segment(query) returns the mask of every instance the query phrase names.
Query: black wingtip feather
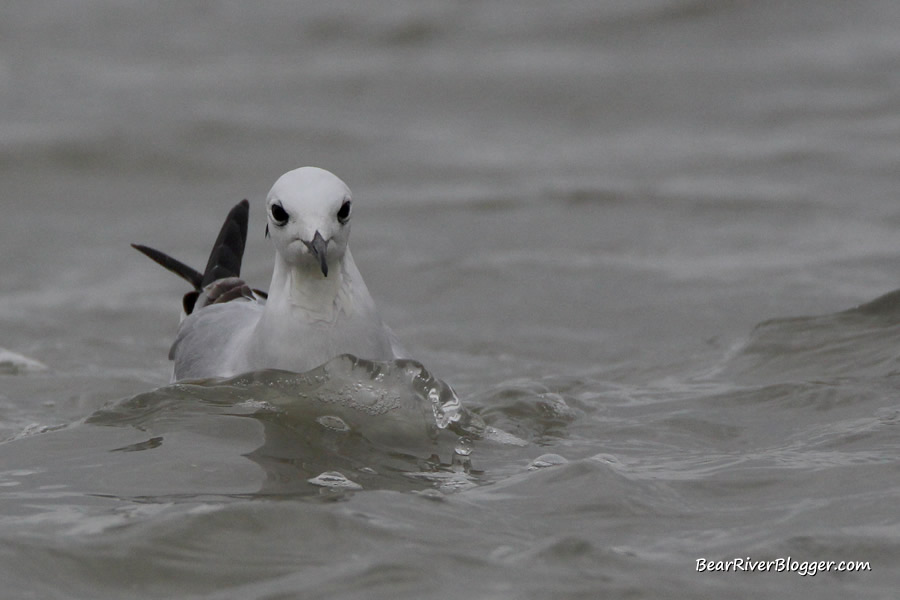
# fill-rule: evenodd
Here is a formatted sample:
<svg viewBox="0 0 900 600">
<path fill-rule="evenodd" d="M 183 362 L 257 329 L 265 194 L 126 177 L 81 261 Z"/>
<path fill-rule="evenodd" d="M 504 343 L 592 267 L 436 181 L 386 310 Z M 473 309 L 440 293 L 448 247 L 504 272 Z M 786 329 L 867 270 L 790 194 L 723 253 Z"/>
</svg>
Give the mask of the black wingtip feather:
<svg viewBox="0 0 900 600">
<path fill-rule="evenodd" d="M 199 296 L 199 292 L 208 285 L 220 279 L 239 276 L 246 239 L 249 216 L 249 201 L 244 199 L 233 207 L 224 221 L 212 250 L 205 271 L 201 273 L 160 251 L 140 244 L 131 244 L 134 248 L 170 271 L 178 275 L 187 281 L 194 287 L 194 291 L 184 294 L 183 307 L 187 315 L 192 313 Z M 267 294 L 260 290 L 253 290 L 259 297 L 266 298 Z"/>
<path fill-rule="evenodd" d="M 178 275 L 187 281 L 197 290 L 201 289 L 203 275 L 194 269 L 184 264 L 170 256 L 162 252 L 146 246 L 138 244 L 131 244 L 131 246 L 168 270 Z"/>
<path fill-rule="evenodd" d="M 219 279 L 230 277 L 239 277 L 241 265 L 247 234 L 247 229 L 249 217 L 249 201 L 244 199 L 233 207 L 226 218 L 223 224 L 212 250 L 201 280 L 201 288 Z"/>
</svg>

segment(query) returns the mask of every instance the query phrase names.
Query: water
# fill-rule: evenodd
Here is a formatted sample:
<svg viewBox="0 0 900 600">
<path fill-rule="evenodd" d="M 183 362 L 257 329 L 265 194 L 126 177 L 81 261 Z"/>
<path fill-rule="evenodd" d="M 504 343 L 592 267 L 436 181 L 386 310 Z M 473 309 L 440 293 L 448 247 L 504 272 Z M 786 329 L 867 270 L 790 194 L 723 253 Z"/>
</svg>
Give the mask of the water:
<svg viewBox="0 0 900 600">
<path fill-rule="evenodd" d="M 335 2 L 309 7 L 288 2 L 150 5 L 81 1 L 29 3 L 3 9 L 0 21 L 0 168 L 3 184 L 0 241 L 0 575 L 3 598 L 507 598 L 684 597 L 886 598 L 895 596 L 900 540 L 897 512 L 900 351 L 897 344 L 900 240 L 900 7 L 894 2 L 710 2 L 685 0 L 528 2 Z M 169 387 L 167 359 L 184 284 L 128 248 L 130 241 L 150 244 L 200 267 L 228 207 L 247 196 L 253 205 L 244 274 L 254 287 L 267 287 L 272 262 L 258 204 L 279 174 L 304 163 L 332 169 L 354 189 L 353 253 L 384 316 L 424 368 L 344 362 L 318 383 L 263 371 L 244 379 Z M 872 570 L 852 573 L 697 573 L 697 560 L 868 561 Z M 364 399 L 404 399 L 394 421 L 354 409 Z"/>
</svg>

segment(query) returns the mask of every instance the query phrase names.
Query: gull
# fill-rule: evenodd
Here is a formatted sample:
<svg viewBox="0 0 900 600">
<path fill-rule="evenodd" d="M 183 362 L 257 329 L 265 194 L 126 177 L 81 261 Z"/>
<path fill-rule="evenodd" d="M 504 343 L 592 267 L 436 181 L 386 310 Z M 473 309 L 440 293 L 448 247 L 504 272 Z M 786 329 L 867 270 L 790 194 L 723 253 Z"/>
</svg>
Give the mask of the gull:
<svg viewBox="0 0 900 600">
<path fill-rule="evenodd" d="M 168 357 L 174 361 L 173 381 L 217 377 L 229 377 L 252 370 L 273 369 L 306 372 L 343 353 L 371 360 L 390 360 L 407 356 L 395 335 L 383 322 L 351 254 L 349 244 L 352 199 L 349 187 L 331 172 L 314 167 L 303 167 L 286 173 L 277 180 L 266 198 L 266 234 L 275 247 L 274 270 L 268 294 L 251 288 L 239 277 L 247 230 L 249 203 L 244 199 L 233 208 L 224 222 L 203 274 L 159 251 L 143 245 L 132 246 L 195 286 L 183 299 L 184 314 Z"/>
</svg>

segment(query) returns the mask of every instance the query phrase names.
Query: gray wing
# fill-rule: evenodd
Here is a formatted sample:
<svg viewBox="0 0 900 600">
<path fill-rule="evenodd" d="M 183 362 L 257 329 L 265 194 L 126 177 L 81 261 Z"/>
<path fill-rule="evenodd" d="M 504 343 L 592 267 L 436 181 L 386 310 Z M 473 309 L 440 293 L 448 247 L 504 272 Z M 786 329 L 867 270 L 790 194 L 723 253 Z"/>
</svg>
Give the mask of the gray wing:
<svg viewBox="0 0 900 600">
<path fill-rule="evenodd" d="M 247 300 L 235 300 L 227 303 L 209 305 L 187 316 L 181 323 L 168 357 L 175 362 L 173 380 L 231 376 L 247 370 L 250 366 L 248 357 L 249 341 L 263 311 L 263 303 Z"/>
</svg>

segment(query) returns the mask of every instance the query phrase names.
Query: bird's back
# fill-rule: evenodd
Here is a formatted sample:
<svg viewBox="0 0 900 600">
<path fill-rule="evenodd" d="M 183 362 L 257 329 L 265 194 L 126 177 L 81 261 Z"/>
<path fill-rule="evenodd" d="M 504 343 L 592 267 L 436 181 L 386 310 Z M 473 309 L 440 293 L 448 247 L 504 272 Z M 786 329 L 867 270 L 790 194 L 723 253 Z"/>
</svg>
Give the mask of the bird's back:
<svg viewBox="0 0 900 600">
<path fill-rule="evenodd" d="M 231 376 L 254 368 L 247 364 L 246 346 L 263 312 L 263 303 L 245 300 L 236 300 L 229 302 L 207 306 L 189 315 L 182 321 L 168 357 L 175 362 L 173 380 Z"/>
</svg>

